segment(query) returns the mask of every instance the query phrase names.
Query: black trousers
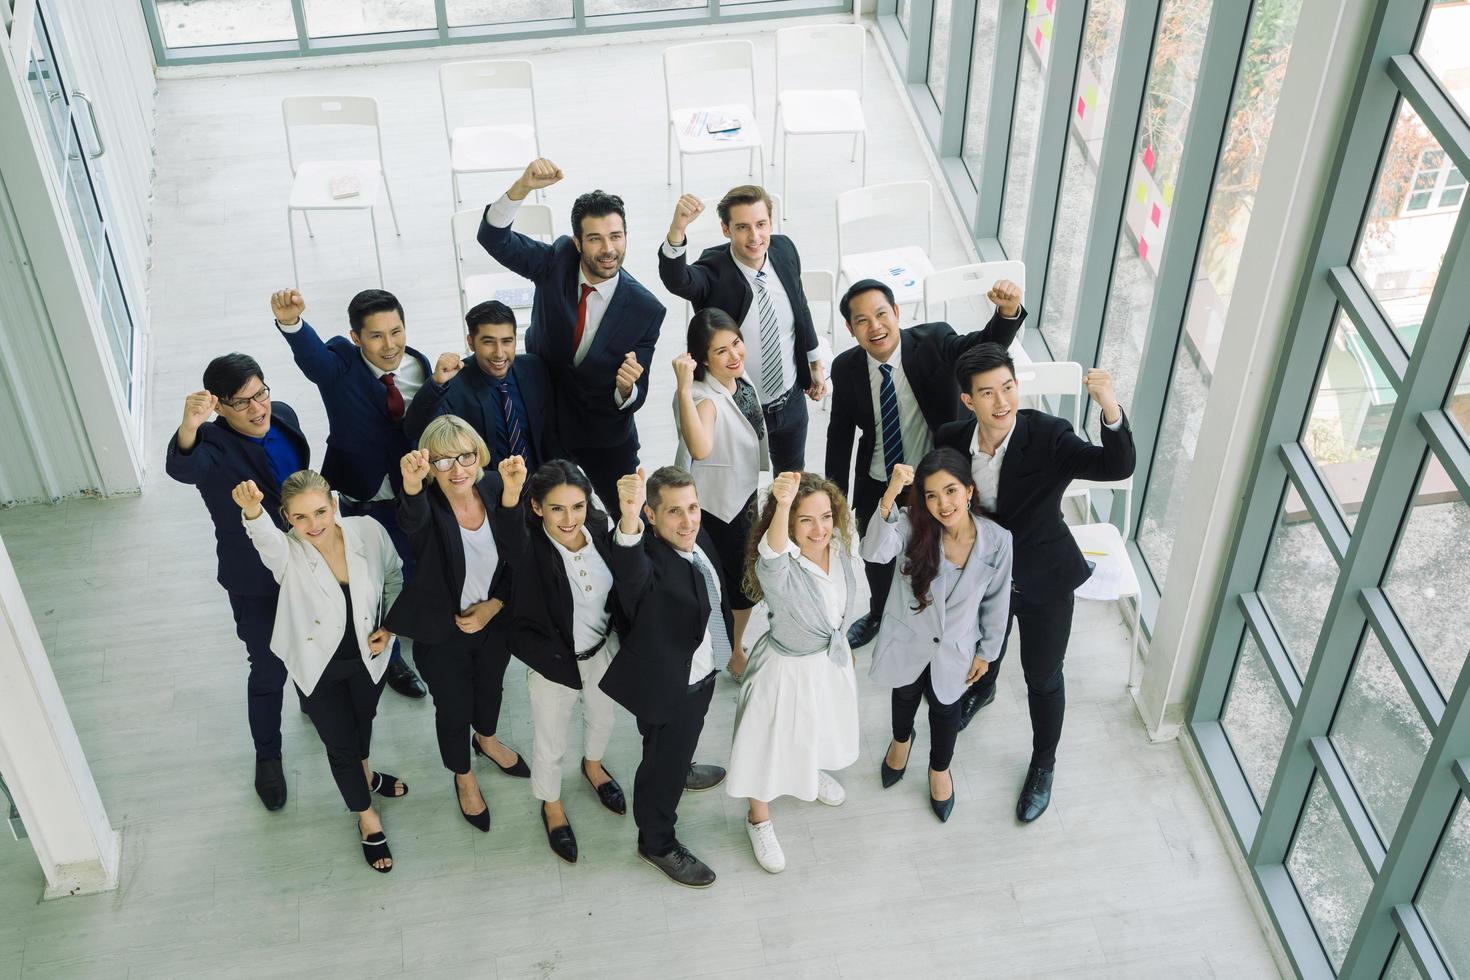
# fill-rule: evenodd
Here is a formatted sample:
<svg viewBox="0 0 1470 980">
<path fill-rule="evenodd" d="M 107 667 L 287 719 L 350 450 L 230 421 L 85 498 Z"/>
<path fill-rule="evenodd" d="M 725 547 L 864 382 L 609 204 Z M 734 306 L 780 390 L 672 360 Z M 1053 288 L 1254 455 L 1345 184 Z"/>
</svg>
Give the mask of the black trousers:
<svg viewBox="0 0 1470 980">
<path fill-rule="evenodd" d="M 755 517 L 755 494 L 753 493 L 733 521 L 726 522 L 703 510 L 701 517 L 701 526 L 708 534 L 714 546 L 716 554 L 709 557 L 719 564 L 732 610 L 744 610 L 753 608 L 756 603 L 746 595 L 743 586 L 745 556 L 747 543 Z"/>
<path fill-rule="evenodd" d="M 884 483 L 873 479 L 867 473 L 864 460 L 859 460 L 860 471 L 856 478 L 852 498 L 860 535 L 864 534 L 886 487 Z M 870 591 L 870 605 L 869 614 L 875 622 L 881 619 L 894 576 L 896 560 L 881 564 L 864 562 L 864 569 Z"/>
<path fill-rule="evenodd" d="M 386 677 L 375 683 L 363 662 L 355 658 L 331 660 L 310 695 L 302 694 L 304 707 L 326 748 L 330 769 L 347 808 L 357 814 L 370 808 L 370 794 L 361 762 L 369 757 L 373 722 Z"/>
<path fill-rule="evenodd" d="M 911 683 L 894 689 L 891 698 L 893 739 L 904 743 L 914 734 L 914 723 L 921 699 L 927 701 L 931 736 L 929 768 L 937 772 L 947 771 L 951 763 L 959 729 L 960 715 L 960 699 L 945 705 L 937 696 L 933 688 L 930 669 L 927 665 L 917 679 Z"/>
<path fill-rule="evenodd" d="M 783 402 L 773 411 L 768 409 L 764 412 L 769 452 L 773 473 L 804 470 L 806 440 L 809 422 L 809 414 L 805 392 L 794 385 Z"/>
<path fill-rule="evenodd" d="M 634 819 L 638 829 L 638 847 L 650 856 L 662 856 L 672 852 L 676 842 L 677 807 L 684 789 L 686 776 L 694 756 L 715 685 L 713 673 L 672 707 L 671 716 L 665 721 L 655 724 L 638 719 L 638 728 L 643 740 L 643 755 L 635 776 L 633 802 Z"/>
<path fill-rule="evenodd" d="M 247 680 L 247 714 L 257 760 L 280 759 L 282 751 L 281 722 L 283 693 L 288 676 L 284 663 L 271 651 L 270 645 L 279 594 L 274 592 L 268 595 L 248 595 L 228 593 L 238 638 L 245 644 L 249 669 Z"/>
<path fill-rule="evenodd" d="M 443 766 L 457 775 L 471 772 L 470 729 L 486 737 L 496 734 L 503 693 L 503 679 L 510 657 L 505 630 L 498 620 L 477 634 L 462 634 L 440 644 L 416 644 L 416 664 L 434 702 L 436 732 Z"/>
<path fill-rule="evenodd" d="M 1065 710 L 1063 664 L 1071 629 L 1075 600 L 1073 593 L 1032 602 L 1013 588 L 1006 636 L 1002 645 L 1001 656 L 991 663 L 987 673 L 970 689 L 985 698 L 996 684 L 1011 630 L 1020 627 L 1020 653 L 1028 694 L 1028 703 L 1033 732 L 1032 766 L 1048 770 L 1053 768 L 1063 725 Z"/>
<path fill-rule="evenodd" d="M 416 563 L 407 536 L 399 527 L 397 521 L 397 502 L 393 499 L 380 501 L 358 502 L 342 498 L 339 505 L 341 513 L 345 516 L 369 516 L 378 522 L 387 532 L 402 563 L 403 584 L 406 588 L 411 578 Z M 402 661 L 400 638 L 395 636 L 391 648 L 391 660 Z"/>
<path fill-rule="evenodd" d="M 639 442 L 635 433 L 630 439 L 619 445 L 608 447 L 595 447 L 567 450 L 568 455 L 581 467 L 602 503 L 605 511 L 610 514 L 618 514 L 617 482 L 621 477 L 635 472 L 639 464 Z"/>
</svg>

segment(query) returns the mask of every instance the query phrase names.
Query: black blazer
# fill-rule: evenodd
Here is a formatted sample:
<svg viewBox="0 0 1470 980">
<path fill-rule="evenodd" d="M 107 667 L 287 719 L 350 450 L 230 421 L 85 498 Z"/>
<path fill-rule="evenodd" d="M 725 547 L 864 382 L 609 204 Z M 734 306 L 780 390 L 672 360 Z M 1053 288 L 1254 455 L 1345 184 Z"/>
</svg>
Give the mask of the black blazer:
<svg viewBox="0 0 1470 980">
<path fill-rule="evenodd" d="M 882 489 L 865 478 L 879 432 L 874 413 L 868 369 L 868 354 L 859 346 L 837 355 L 831 368 L 832 397 L 824 472 L 848 496 L 852 485 L 859 491 L 852 501 L 855 514 L 869 515 L 875 507 Z M 1008 348 L 1028 316 L 1024 306 L 1014 320 L 1002 317 L 997 310 L 983 330 L 957 335 L 949 324 L 942 322 L 921 324 L 900 330 L 901 368 L 931 432 L 962 416 L 963 409 L 953 367 L 959 356 L 981 342 L 993 342 Z M 860 433 L 857 440 L 856 482 L 851 479 L 854 471 L 852 447 L 855 433 Z"/>
<path fill-rule="evenodd" d="M 1031 409 L 1020 409 L 1000 468 L 995 520 L 1012 534 L 1014 562 L 1012 575 L 1015 589 L 1030 599 L 1044 600 L 1069 594 L 1089 578 L 1091 570 L 1061 516 L 1061 497 L 1072 479 L 1121 480 L 1133 474 L 1136 460 L 1134 441 L 1125 414 L 1117 431 L 1102 427 L 1102 445 L 1094 445 L 1078 435 L 1066 420 Z M 974 417 L 944 425 L 937 435 L 936 446 L 955 448 L 968 459 L 977 422 Z"/>
<path fill-rule="evenodd" d="M 430 476 L 418 494 L 399 493 L 397 513 L 399 527 L 406 533 L 416 562 L 415 569 L 383 623 L 390 632 L 429 644 L 438 644 L 463 635 L 453 620 L 462 609 L 460 601 L 466 573 L 464 548 L 453 508 Z M 487 469 L 476 487 L 490 519 L 498 505 L 503 486 L 497 471 Z M 511 598 L 511 576 L 503 556 L 494 572 L 488 598 L 499 598 L 509 606 Z M 500 628 L 506 615 L 503 609 L 486 629 Z"/>
<path fill-rule="evenodd" d="M 543 357 L 555 386 L 557 414 L 563 428 L 561 439 L 566 450 L 616 447 L 637 438 L 634 414 L 646 401 L 654 351 L 666 308 L 626 270 L 620 270 L 618 284 L 585 359 L 574 366 L 572 341 L 577 317 L 579 253 L 571 238 L 563 236 L 548 245 L 507 228 L 498 228 L 483 217 L 477 240 L 496 261 L 536 284 L 531 319 L 525 338 L 526 351 Z M 620 409 L 614 399 L 617 369 L 631 350 L 644 370 L 633 391 L 633 404 Z"/>
<path fill-rule="evenodd" d="M 499 395 L 493 386 L 493 380 L 482 371 L 472 356 L 464 360 L 461 370 L 444 385 L 437 384 L 430 378 L 411 402 L 403 421 L 410 443 L 416 445 L 424 430 L 435 417 L 452 414 L 461 417 L 474 426 L 494 455 L 496 418 L 503 416 Z M 510 370 L 525 408 L 527 435 L 538 464 L 559 456 L 555 433 L 555 401 L 547 367 L 541 358 L 532 354 L 520 354 L 513 359 Z"/>
<path fill-rule="evenodd" d="M 541 528 L 527 525 L 528 509 L 524 503 L 513 508 L 498 506 L 492 513 L 492 527 L 503 561 L 509 566 L 513 580 L 523 583 L 516 603 L 508 611 L 511 649 L 517 657 L 546 678 L 578 691 L 582 688 L 573 635 L 573 609 L 571 589 L 563 559 Z M 606 526 L 605 515 L 589 510 L 588 530 L 593 547 L 612 570 L 611 535 Z M 612 629 L 621 636 L 627 629 L 627 619 L 611 591 L 608 600 Z"/>
<path fill-rule="evenodd" d="M 234 487 L 244 480 L 254 480 L 264 496 L 262 508 L 283 531 L 287 529 L 280 515 L 280 485 L 271 469 L 264 448 L 234 430 L 219 416 L 199 428 L 195 446 L 187 454 L 177 447 L 177 431 L 168 441 L 165 470 L 176 481 L 197 487 L 214 524 L 218 565 L 217 580 L 228 592 L 246 595 L 275 595 L 279 587 L 270 571 L 261 562 L 257 551 L 244 529 L 240 509 L 231 496 Z M 300 429 L 295 411 L 284 401 L 271 400 L 271 424 L 287 437 L 299 454 L 304 468 L 310 465 L 310 446 Z"/>
<path fill-rule="evenodd" d="M 671 710 L 687 693 L 693 653 L 702 642 L 710 612 L 710 602 L 703 578 L 691 563 L 647 527 L 641 544 L 625 547 L 614 542 L 610 551 L 615 593 L 630 624 L 619 653 L 613 659 L 599 686 L 604 692 L 635 715 L 640 722 L 657 724 L 670 720 Z M 701 529 L 697 541 L 716 573 L 720 575 L 720 560 L 706 531 Z M 729 587 L 721 575 L 721 609 L 728 636 L 733 636 L 733 619 L 729 604 Z"/>
<path fill-rule="evenodd" d="M 713 307 L 728 313 L 739 323 L 744 323 L 754 299 L 749 281 L 731 254 L 729 244 L 710 247 L 691 265 L 687 260 L 687 250 L 675 259 L 666 256 L 661 242 L 658 252 L 659 277 L 670 293 L 689 301 L 696 312 Z M 770 265 L 790 299 L 795 319 L 793 361 L 796 381 L 803 390 L 812 384 L 808 356 L 818 343 L 808 303 L 802 288 L 800 257 L 794 244 L 786 235 L 771 235 L 767 256 Z"/>
</svg>

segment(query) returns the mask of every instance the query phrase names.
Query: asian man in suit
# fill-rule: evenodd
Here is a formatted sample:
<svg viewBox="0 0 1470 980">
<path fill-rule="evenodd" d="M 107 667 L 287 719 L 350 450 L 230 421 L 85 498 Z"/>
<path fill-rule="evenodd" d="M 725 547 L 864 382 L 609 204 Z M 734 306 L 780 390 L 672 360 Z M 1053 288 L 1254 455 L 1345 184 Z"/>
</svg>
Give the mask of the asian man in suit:
<svg viewBox="0 0 1470 980">
<path fill-rule="evenodd" d="M 443 415 L 457 415 L 474 426 L 491 450 L 493 465 L 511 456 L 521 456 L 532 472 L 542 462 L 559 456 L 555 435 L 556 405 L 546 364 L 537 354 L 516 354 L 516 321 L 513 311 L 501 302 L 492 300 L 475 305 L 466 315 L 466 342 L 472 357 L 465 359 L 455 352 L 440 355 L 431 379 L 410 407 L 405 426 L 410 439 L 416 441 L 433 418 Z"/>
<path fill-rule="evenodd" d="M 969 460 L 982 510 L 1011 532 L 1014 546 L 1013 581 L 1006 637 L 1014 623 L 1020 629 L 1020 652 L 1033 731 L 1033 752 L 1016 810 L 1019 821 L 1032 822 L 1049 806 L 1055 761 L 1065 710 L 1063 662 L 1070 634 L 1075 591 L 1092 573 L 1061 515 L 1061 497 L 1072 479 L 1120 480 L 1134 473 L 1135 443 L 1107 371 L 1092 368 L 1085 376 L 1086 390 L 1101 412 L 1101 446 L 1092 444 L 1074 432 L 1069 421 L 1018 405 L 1021 392 L 1010 353 L 997 344 L 980 344 L 961 356 L 953 372 L 970 418 L 943 425 L 936 438 L 937 445 L 958 450 Z M 996 678 L 1006 648 L 1003 642 L 999 659 L 961 698 L 961 728 L 994 697 Z"/>
<path fill-rule="evenodd" d="M 953 382 L 952 365 L 963 352 L 986 341 L 1010 345 L 1027 317 L 1018 285 L 999 279 L 987 295 L 997 310 L 983 330 L 958 335 L 948 323 L 933 322 L 900 329 L 901 313 L 888 286 L 872 279 L 854 283 L 839 302 L 840 312 L 858 346 L 834 357 L 831 375 L 833 390 L 824 472 L 850 498 L 862 533 L 883 492 L 895 463 L 916 464 L 934 445 L 934 431 L 961 415 L 961 403 Z M 864 564 L 871 595 L 868 613 L 849 629 L 849 645 L 855 648 L 871 641 L 876 635 L 894 573 L 893 562 Z M 857 433 L 856 467 L 854 472 L 853 445 Z"/>
<path fill-rule="evenodd" d="M 739 324 L 746 349 L 745 370 L 762 404 L 773 472 L 804 471 L 808 413 L 802 394 L 818 402 L 825 392 L 823 366 L 817 355 L 817 337 L 801 282 L 801 259 L 791 239 L 772 232 L 771 199 L 762 187 L 745 184 L 729 190 L 717 205 L 721 228 L 730 244 L 710 247 L 692 263 L 688 262 L 686 228 L 706 207 L 700 199 L 687 193 L 678 200 L 667 237 L 659 249 L 659 275 L 668 291 L 689 301 L 696 312 L 712 307 L 725 311 Z"/>
<path fill-rule="evenodd" d="M 404 311 L 396 296 L 379 288 L 359 291 L 348 304 L 349 336 L 333 336 L 324 341 L 303 318 L 306 303 L 299 290 L 287 289 L 272 294 L 271 305 L 275 323 L 303 374 L 318 387 L 330 425 L 321 473 L 337 491 L 343 516 L 371 516 L 386 529 L 402 562 L 405 582 L 413 575 L 414 559 L 405 535 L 398 529 L 395 496 L 401 484 L 398 461 L 410 447 L 402 425 L 406 410 L 430 374 L 426 357 L 407 345 Z M 394 639 L 387 673 L 388 685 L 400 695 L 420 700 L 428 693 L 419 678 L 402 657 L 400 641 Z"/>
<path fill-rule="evenodd" d="M 258 363 L 249 355 L 233 353 L 214 358 L 204 370 L 202 390 L 186 396 L 182 420 L 167 446 L 166 471 L 174 480 L 197 487 L 214 524 L 218 565 L 217 579 L 228 595 L 239 639 L 245 645 L 248 663 L 247 712 L 256 755 L 255 790 L 267 810 L 284 807 L 288 792 L 282 764 L 281 709 L 287 670 L 270 648 L 279 588 L 247 534 L 232 494 L 236 485 L 251 479 L 263 493 L 263 509 L 285 531 L 279 490 L 287 477 L 310 464 L 310 448 L 293 411 L 285 402 L 273 401 Z"/>
<path fill-rule="evenodd" d="M 626 248 L 626 223 L 622 199 L 597 189 L 577 197 L 571 212 L 572 237 L 562 236 L 549 245 L 513 231 L 510 227 L 526 195 L 559 182 L 564 174 L 551 160 L 535 159 L 499 200 L 487 207 L 477 239 L 493 259 L 536 284 L 531 320 L 525 339 L 527 350 L 544 358 L 554 386 L 562 450 L 581 466 L 609 511 L 616 507 L 617 478 L 636 469 L 640 445 L 633 415 L 646 401 L 651 361 L 665 313 L 663 305 L 622 267 Z"/>
</svg>

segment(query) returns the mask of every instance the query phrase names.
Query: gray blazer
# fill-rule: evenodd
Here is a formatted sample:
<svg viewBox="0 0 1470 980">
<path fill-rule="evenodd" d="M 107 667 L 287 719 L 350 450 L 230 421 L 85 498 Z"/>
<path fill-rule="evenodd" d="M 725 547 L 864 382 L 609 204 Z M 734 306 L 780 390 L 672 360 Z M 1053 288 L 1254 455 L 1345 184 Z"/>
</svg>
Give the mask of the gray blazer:
<svg viewBox="0 0 1470 980">
<path fill-rule="evenodd" d="M 1009 613 L 1012 560 L 1011 534 L 991 520 L 971 514 L 978 534 L 973 550 L 948 597 L 943 594 L 942 573 L 931 586 L 931 603 L 920 612 L 908 575 L 900 575 L 888 595 L 869 676 L 884 686 L 899 687 L 916 681 L 927 665 L 935 693 L 944 704 L 954 703 L 967 688 L 965 680 L 975 655 L 991 663 L 1000 655 Z M 912 534 L 908 516 L 895 505 L 886 521 L 875 511 L 860 549 L 864 561 L 883 564 L 901 557 Z"/>
<path fill-rule="evenodd" d="M 836 666 L 844 667 L 849 663 L 850 650 L 847 640 L 847 630 L 853 621 L 856 594 L 853 556 L 843 549 L 834 536 L 831 548 L 834 563 L 840 565 L 846 588 L 846 600 L 841 622 L 835 630 L 828 628 L 828 615 L 817 583 L 792 554 L 784 553 L 771 560 L 760 554 L 754 568 L 768 609 L 769 643 L 780 656 L 798 657 L 825 653 Z"/>
</svg>

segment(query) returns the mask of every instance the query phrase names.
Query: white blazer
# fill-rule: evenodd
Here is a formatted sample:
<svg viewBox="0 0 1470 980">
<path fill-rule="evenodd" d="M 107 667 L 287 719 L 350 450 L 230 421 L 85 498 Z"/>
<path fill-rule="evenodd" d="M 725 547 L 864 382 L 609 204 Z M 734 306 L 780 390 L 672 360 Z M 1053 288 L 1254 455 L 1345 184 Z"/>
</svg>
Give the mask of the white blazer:
<svg viewBox="0 0 1470 980">
<path fill-rule="evenodd" d="M 242 521 L 264 564 L 281 586 L 270 649 L 284 662 L 290 678 L 309 696 L 333 657 L 346 628 L 346 610 L 340 585 L 325 559 L 313 545 L 279 529 L 263 511 L 259 518 Z M 390 658 L 387 650 L 373 658 L 367 639 L 376 630 L 402 590 L 402 564 L 385 529 L 370 517 L 338 517 L 343 534 L 354 620 L 353 629 L 362 659 L 375 683 L 383 678 Z"/>
<path fill-rule="evenodd" d="M 770 467 L 767 438 L 764 433 L 758 439 L 753 427 L 736 404 L 732 394 L 707 378 L 692 382 L 691 393 L 696 406 L 704 400 L 714 401 L 716 409 L 711 453 L 702 460 L 693 460 L 680 430 L 675 464 L 688 470 L 694 479 L 701 509 L 728 523 L 737 518 L 758 486 L 760 472 Z M 674 402 L 676 430 L 680 416 L 679 399 L 676 391 Z"/>
</svg>

